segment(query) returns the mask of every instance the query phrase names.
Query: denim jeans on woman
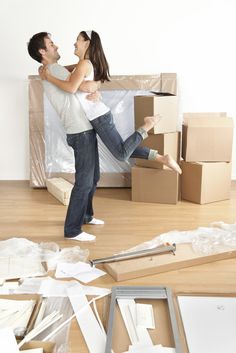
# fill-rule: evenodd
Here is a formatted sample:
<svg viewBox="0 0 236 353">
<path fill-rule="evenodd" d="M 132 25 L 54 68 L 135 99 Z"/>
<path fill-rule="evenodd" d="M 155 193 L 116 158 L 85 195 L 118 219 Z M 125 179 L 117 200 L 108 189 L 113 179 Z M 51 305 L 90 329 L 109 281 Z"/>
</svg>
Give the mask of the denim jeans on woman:
<svg viewBox="0 0 236 353">
<path fill-rule="evenodd" d="M 94 130 L 91 130 L 76 134 L 67 134 L 67 144 L 72 147 L 74 151 L 75 163 L 75 183 L 71 193 L 70 202 L 68 208 L 65 222 L 64 233 L 66 238 L 74 237 L 82 232 L 81 228 L 84 223 L 88 223 L 93 217 L 93 208 L 92 204 L 93 198 L 100 175 L 97 142 L 96 134 Z"/>
<path fill-rule="evenodd" d="M 143 140 L 142 134 L 136 131 L 131 135 L 124 141 L 117 130 L 113 121 L 113 117 L 110 111 L 109 112 L 95 119 L 90 121 L 90 122 L 94 129 L 100 137 L 103 142 L 116 159 L 121 160 L 119 161 L 124 161 L 130 158 L 137 158 L 148 159 L 150 149 L 146 147 L 138 146 Z"/>
</svg>

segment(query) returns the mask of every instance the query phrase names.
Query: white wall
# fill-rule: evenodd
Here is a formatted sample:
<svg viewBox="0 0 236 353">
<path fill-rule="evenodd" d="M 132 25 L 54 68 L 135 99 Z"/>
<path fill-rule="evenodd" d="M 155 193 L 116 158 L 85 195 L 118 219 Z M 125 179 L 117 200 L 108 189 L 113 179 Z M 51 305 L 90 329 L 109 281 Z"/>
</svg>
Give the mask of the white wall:
<svg viewBox="0 0 236 353">
<path fill-rule="evenodd" d="M 0 121 L 1 125 L 0 136 L 0 179 L 29 179 L 28 116 L 27 80 L 28 74 L 37 74 L 38 64 L 27 55 L 26 44 L 28 40 L 35 32 L 46 31 L 52 33 L 54 42 L 59 45 L 59 50 L 62 56 L 61 64 L 74 63 L 76 59 L 73 55 L 73 44 L 79 31 L 93 29 L 100 33 L 110 66 L 111 74 L 153 74 L 161 72 L 177 72 L 180 80 L 183 109 L 184 112 L 225 111 L 236 120 L 236 71 L 235 38 L 236 34 L 235 7 L 235 0 L 129 0 L 87 0 L 6 0 L 0 4 L 0 42 L 1 46 L 0 85 Z M 233 157 L 233 179 L 236 179 L 236 150 Z"/>
</svg>

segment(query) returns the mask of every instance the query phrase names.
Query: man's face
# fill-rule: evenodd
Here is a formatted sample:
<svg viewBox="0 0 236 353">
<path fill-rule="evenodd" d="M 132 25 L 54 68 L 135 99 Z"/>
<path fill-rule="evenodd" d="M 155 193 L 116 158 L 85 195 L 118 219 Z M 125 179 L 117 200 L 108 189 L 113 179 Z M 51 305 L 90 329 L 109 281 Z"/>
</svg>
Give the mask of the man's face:
<svg viewBox="0 0 236 353">
<path fill-rule="evenodd" d="M 50 37 L 45 37 L 44 40 L 45 45 L 46 49 L 41 49 L 40 51 L 42 55 L 44 61 L 51 63 L 55 62 L 60 59 L 60 56 L 58 52 L 58 48 L 53 42 Z"/>
</svg>

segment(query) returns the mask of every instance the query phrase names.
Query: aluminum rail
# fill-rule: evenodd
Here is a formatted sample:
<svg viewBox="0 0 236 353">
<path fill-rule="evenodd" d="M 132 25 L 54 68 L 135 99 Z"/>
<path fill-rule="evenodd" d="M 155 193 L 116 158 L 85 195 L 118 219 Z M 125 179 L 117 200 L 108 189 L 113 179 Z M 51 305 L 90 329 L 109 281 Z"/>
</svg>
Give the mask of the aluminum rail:
<svg viewBox="0 0 236 353">
<path fill-rule="evenodd" d="M 166 244 L 168 245 L 159 246 L 152 249 L 148 249 L 142 250 L 126 253 L 119 254 L 107 257 L 91 260 L 89 260 L 90 265 L 93 266 L 97 265 L 97 264 L 113 262 L 126 260 L 136 258 L 161 254 L 171 252 L 174 256 L 175 254 L 176 248 L 176 244 Z"/>
</svg>

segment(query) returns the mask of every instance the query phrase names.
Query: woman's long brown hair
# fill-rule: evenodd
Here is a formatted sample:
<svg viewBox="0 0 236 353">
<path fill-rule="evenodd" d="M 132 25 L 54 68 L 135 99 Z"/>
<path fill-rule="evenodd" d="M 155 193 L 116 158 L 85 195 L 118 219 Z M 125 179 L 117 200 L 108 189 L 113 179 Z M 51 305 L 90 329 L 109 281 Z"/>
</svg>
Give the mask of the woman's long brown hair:
<svg viewBox="0 0 236 353">
<path fill-rule="evenodd" d="M 97 32 L 93 31 L 91 31 L 91 37 L 90 39 L 85 30 L 79 33 L 84 39 L 85 41 L 90 40 L 90 44 L 88 49 L 88 53 L 89 59 L 92 63 L 94 68 L 94 80 L 103 82 L 106 81 L 110 81 L 109 66 L 104 53 L 102 45 L 101 40 Z"/>
</svg>

